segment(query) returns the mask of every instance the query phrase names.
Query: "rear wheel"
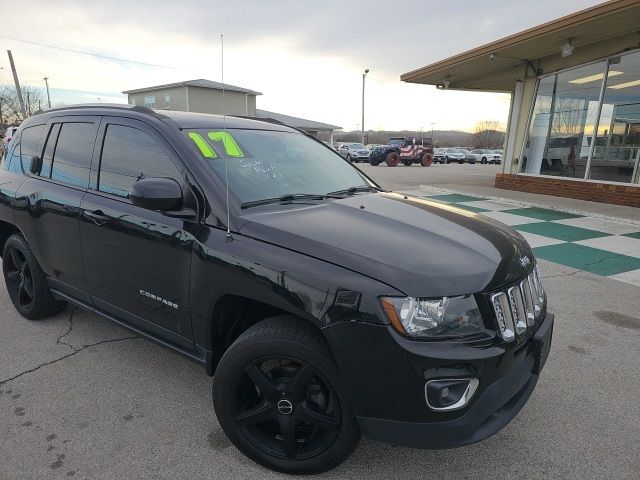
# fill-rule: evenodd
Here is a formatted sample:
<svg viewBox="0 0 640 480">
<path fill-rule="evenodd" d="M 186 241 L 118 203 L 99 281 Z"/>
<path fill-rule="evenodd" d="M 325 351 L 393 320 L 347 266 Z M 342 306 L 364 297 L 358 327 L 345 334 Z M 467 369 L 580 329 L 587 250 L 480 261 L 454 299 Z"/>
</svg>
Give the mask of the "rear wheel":
<svg viewBox="0 0 640 480">
<path fill-rule="evenodd" d="M 5 243 L 3 254 L 3 272 L 8 293 L 17 311 L 26 318 L 31 320 L 42 319 L 53 315 L 65 309 L 66 303 L 55 299 L 50 290 L 44 273 L 40 267 L 27 242 L 21 235 L 13 234 Z"/>
<path fill-rule="evenodd" d="M 487 162 L 487 158 L 485 157 L 484 157 L 481 159 L 481 163 L 484 164 L 488 163 Z"/>
<path fill-rule="evenodd" d="M 398 165 L 399 161 L 399 157 L 397 153 L 395 152 L 390 152 L 386 155 L 386 159 L 385 159 L 387 166 L 392 167 L 394 167 Z"/>
<path fill-rule="evenodd" d="M 321 473 L 337 466 L 349 456 L 358 444 L 361 435 L 353 412 L 348 404 L 340 382 L 339 374 L 325 340 L 318 331 L 295 317 L 281 316 L 265 320 L 251 327 L 238 338 L 221 359 L 215 374 L 213 389 L 214 406 L 223 430 L 238 449 L 257 463 L 281 472 L 301 474 Z"/>
<path fill-rule="evenodd" d="M 369 164 L 373 166 L 378 166 L 381 162 L 379 160 L 375 160 L 371 158 L 369 160 Z"/>
<path fill-rule="evenodd" d="M 421 165 L 424 167 L 430 167 L 433 162 L 433 158 L 429 153 L 425 153 L 422 158 L 421 161 Z"/>
<path fill-rule="evenodd" d="M 350 154 L 346 154 L 348 155 L 346 157 L 347 161 L 352 162 L 352 159 Z"/>
</svg>

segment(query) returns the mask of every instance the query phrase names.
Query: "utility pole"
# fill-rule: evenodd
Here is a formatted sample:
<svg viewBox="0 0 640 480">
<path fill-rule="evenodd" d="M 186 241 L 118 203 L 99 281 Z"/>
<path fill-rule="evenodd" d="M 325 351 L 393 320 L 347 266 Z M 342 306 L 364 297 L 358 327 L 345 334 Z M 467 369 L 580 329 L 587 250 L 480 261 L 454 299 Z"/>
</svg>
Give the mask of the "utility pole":
<svg viewBox="0 0 640 480">
<path fill-rule="evenodd" d="M 10 64 L 12 71 L 16 90 L 21 110 L 23 117 L 23 119 L 27 117 L 26 111 L 18 78 L 16 70 L 11 51 L 7 50 L 8 55 Z"/>
<path fill-rule="evenodd" d="M 365 110 L 365 80 L 366 76 L 369 72 L 369 69 L 365 69 L 365 70 L 362 76 L 362 118 L 361 129 L 362 127 L 361 136 L 361 140 L 364 145 L 365 142 L 365 124 L 364 120 Z"/>
<path fill-rule="evenodd" d="M 31 116 L 32 112 L 31 112 L 30 93 L 29 89 L 28 91 L 27 89 L 26 94 L 27 100 L 26 105 L 28 116 Z"/>
<path fill-rule="evenodd" d="M 45 81 L 46 89 L 47 93 L 48 107 L 51 108 L 51 104 L 50 97 L 48 81 L 48 77 L 45 76 L 43 79 Z"/>
</svg>

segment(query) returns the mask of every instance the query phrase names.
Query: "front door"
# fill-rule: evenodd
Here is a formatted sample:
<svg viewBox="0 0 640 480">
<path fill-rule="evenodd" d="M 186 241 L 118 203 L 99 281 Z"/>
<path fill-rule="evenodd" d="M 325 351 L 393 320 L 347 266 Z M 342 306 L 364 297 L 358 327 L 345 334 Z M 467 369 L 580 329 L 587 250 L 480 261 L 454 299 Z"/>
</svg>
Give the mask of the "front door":
<svg viewBox="0 0 640 480">
<path fill-rule="evenodd" d="M 82 202 L 81 234 L 84 264 L 88 279 L 93 303 L 98 309 L 135 325 L 151 333 L 183 346 L 191 346 L 191 332 L 189 290 L 190 269 L 196 224 L 133 205 L 127 196 L 131 185 L 142 178 L 162 177 L 176 179 L 187 190 L 183 167 L 175 152 L 154 127 L 133 119 L 104 117 L 98 136 L 101 146 L 94 167 L 98 174 L 91 181 L 91 187 Z"/>
</svg>

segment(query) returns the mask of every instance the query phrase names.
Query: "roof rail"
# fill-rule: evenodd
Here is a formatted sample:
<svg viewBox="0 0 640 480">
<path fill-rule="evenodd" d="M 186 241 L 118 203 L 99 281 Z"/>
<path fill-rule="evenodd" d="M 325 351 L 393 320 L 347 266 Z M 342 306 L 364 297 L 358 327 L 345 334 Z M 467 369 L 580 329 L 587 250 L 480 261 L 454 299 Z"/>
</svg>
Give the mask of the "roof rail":
<svg viewBox="0 0 640 480">
<path fill-rule="evenodd" d="M 51 108 L 41 109 L 34 113 L 34 115 L 57 111 L 70 110 L 85 108 L 99 108 L 119 110 L 131 110 L 142 113 L 158 115 L 155 111 L 146 107 L 127 104 L 105 103 L 87 103 L 83 104 L 76 104 Z"/>
</svg>

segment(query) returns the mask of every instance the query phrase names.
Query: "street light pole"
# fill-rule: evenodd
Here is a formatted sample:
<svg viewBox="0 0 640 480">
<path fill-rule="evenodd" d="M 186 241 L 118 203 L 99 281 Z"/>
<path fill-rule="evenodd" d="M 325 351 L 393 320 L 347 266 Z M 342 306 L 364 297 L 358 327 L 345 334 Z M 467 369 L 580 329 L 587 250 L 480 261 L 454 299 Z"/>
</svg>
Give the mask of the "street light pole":
<svg viewBox="0 0 640 480">
<path fill-rule="evenodd" d="M 364 145 L 365 142 L 365 124 L 364 120 L 365 110 L 365 80 L 366 76 L 369 72 L 369 69 L 365 69 L 365 70 L 362 76 L 362 116 L 361 129 L 362 127 L 361 136 L 361 140 Z"/>
<path fill-rule="evenodd" d="M 45 76 L 43 79 L 45 81 L 47 94 L 48 106 L 50 108 L 51 108 L 51 104 L 50 97 L 48 81 L 48 77 Z"/>
</svg>

